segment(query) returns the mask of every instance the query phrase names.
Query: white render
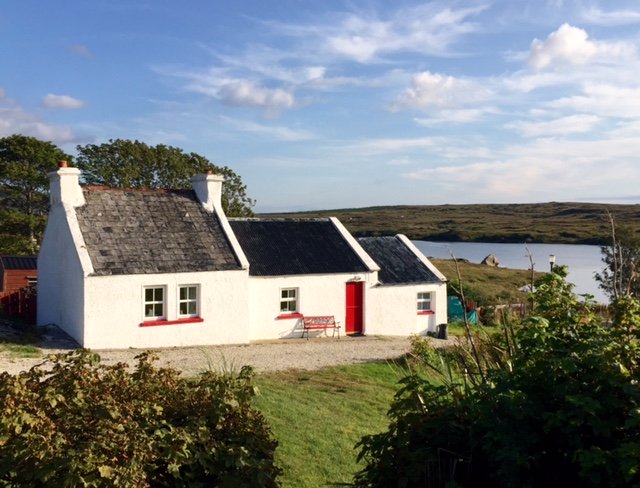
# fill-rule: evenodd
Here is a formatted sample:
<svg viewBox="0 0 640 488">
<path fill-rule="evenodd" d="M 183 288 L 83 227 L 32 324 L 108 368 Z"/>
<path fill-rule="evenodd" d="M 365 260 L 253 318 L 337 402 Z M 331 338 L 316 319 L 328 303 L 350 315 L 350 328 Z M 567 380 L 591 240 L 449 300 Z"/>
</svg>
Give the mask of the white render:
<svg viewBox="0 0 640 488">
<path fill-rule="evenodd" d="M 341 334 L 345 334 L 346 288 L 350 282 L 363 282 L 363 333 L 371 335 L 422 335 L 436 330 L 437 325 L 447 321 L 447 302 L 445 278 L 405 236 L 399 237 L 442 282 L 438 283 L 383 285 L 377 280 L 380 268 L 336 218 L 330 219 L 369 271 L 364 272 L 282 276 L 249 276 L 250 265 L 221 207 L 221 177 L 214 175 L 197 175 L 191 180 L 197 197 L 208 212 L 216 214 L 241 267 L 230 271 L 207 271 L 164 274 L 145 274 L 96 276 L 74 210 L 86 203 L 78 179 L 80 173 L 77 169 L 63 167 L 49 174 L 51 182 L 51 211 L 38 259 L 38 324 L 57 324 L 82 346 L 93 349 L 148 348 L 247 343 L 251 341 L 302 337 L 301 315 L 333 315 L 341 326 Z M 149 286 L 160 286 L 166 289 L 163 320 L 144 322 L 144 289 Z M 178 290 L 181 285 L 196 285 L 199 291 L 197 321 L 178 317 Z M 298 292 L 298 313 L 287 315 L 280 312 L 280 291 L 294 287 Z M 433 313 L 421 314 L 417 313 L 417 296 L 418 292 L 431 292 Z"/>
<path fill-rule="evenodd" d="M 247 270 L 230 271 L 114 276 L 95 276 L 86 278 L 85 295 L 85 332 L 82 345 L 89 348 L 102 349 L 162 347 L 249 343 L 248 296 Z M 166 286 L 166 325 L 144 326 L 143 295 L 145 286 Z M 170 323 L 178 319 L 178 289 L 179 285 L 198 285 L 200 294 L 199 313 L 204 322 L 182 323 Z"/>
<path fill-rule="evenodd" d="M 365 283 L 365 289 L 375 284 L 377 280 L 377 273 L 364 273 L 359 273 L 324 275 L 306 275 L 271 277 L 250 277 L 249 283 L 250 297 L 250 328 L 251 340 L 278 339 L 282 338 L 301 337 L 302 333 L 302 326 L 301 319 L 294 314 L 294 318 L 290 318 L 291 314 L 281 313 L 279 308 L 280 302 L 280 293 L 282 289 L 296 288 L 298 292 L 298 313 L 309 316 L 323 316 L 332 315 L 341 326 L 340 334 L 344 334 L 345 328 L 346 300 L 346 284 L 350 281 L 361 281 Z"/>
<path fill-rule="evenodd" d="M 372 335 L 390 335 L 399 336 L 424 335 L 428 332 L 436 332 L 438 324 L 447 323 L 447 302 L 446 285 L 438 284 L 426 284 L 412 285 L 379 285 L 366 290 L 365 299 L 367 303 L 365 319 L 365 333 Z M 431 292 L 433 314 L 417 314 L 417 296 L 418 292 Z"/>
</svg>

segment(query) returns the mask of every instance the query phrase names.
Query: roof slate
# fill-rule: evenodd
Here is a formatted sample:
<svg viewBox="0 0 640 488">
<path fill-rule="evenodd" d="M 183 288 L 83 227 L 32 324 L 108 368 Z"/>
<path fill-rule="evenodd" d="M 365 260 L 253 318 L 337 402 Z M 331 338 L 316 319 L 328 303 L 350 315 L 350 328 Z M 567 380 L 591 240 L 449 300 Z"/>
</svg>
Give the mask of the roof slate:
<svg viewBox="0 0 640 488">
<path fill-rule="evenodd" d="M 0 261 L 1 267 L 7 270 L 33 270 L 37 269 L 37 257 L 31 256 L 0 256 Z"/>
<path fill-rule="evenodd" d="M 217 217 L 204 209 L 192 191 L 112 189 L 84 187 L 83 192 L 87 204 L 77 208 L 76 212 L 80 226 L 94 270 L 94 275 L 117 275 L 225 270 L 240 269 L 240 264 Z"/>
<path fill-rule="evenodd" d="M 385 236 L 383 237 L 363 237 L 357 239 L 359 243 L 371 257 L 381 268 L 378 275 L 379 281 L 383 284 L 440 283 L 441 281 L 416 255 L 398 236 Z"/>
<path fill-rule="evenodd" d="M 333 223 L 328 219 L 302 219 L 298 220 L 270 219 L 230 219 L 231 226 L 250 264 L 250 276 L 265 276 L 364 272 L 369 270 Z"/>
</svg>

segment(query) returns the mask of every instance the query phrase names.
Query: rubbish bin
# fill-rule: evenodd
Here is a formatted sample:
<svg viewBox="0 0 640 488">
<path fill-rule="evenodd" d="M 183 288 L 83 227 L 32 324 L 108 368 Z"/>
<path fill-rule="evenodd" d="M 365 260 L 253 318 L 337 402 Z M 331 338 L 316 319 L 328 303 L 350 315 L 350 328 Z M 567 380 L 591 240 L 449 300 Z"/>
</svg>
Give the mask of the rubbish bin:
<svg viewBox="0 0 640 488">
<path fill-rule="evenodd" d="M 447 325 L 446 323 L 442 323 L 437 326 L 437 338 L 440 339 L 444 339 L 444 340 L 448 339 Z"/>
</svg>

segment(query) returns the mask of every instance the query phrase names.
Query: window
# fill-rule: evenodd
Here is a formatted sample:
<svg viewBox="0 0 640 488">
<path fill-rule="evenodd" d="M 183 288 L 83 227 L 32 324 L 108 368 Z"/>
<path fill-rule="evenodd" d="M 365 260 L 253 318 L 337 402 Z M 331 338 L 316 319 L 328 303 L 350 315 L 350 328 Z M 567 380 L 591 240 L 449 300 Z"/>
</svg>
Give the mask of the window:
<svg viewBox="0 0 640 488">
<path fill-rule="evenodd" d="M 431 301 L 432 301 L 430 292 L 417 292 L 417 311 L 422 312 L 431 311 Z"/>
<path fill-rule="evenodd" d="M 297 288 L 290 288 L 288 289 L 281 289 L 280 312 L 287 313 L 293 313 L 297 312 L 298 308 L 297 303 Z"/>
<path fill-rule="evenodd" d="M 199 315 L 198 304 L 198 285 L 185 285 L 179 287 L 178 314 L 181 317 L 195 317 Z"/>
<path fill-rule="evenodd" d="M 144 287 L 144 318 L 147 320 L 156 320 L 165 318 L 165 287 L 162 286 L 158 287 Z"/>
</svg>

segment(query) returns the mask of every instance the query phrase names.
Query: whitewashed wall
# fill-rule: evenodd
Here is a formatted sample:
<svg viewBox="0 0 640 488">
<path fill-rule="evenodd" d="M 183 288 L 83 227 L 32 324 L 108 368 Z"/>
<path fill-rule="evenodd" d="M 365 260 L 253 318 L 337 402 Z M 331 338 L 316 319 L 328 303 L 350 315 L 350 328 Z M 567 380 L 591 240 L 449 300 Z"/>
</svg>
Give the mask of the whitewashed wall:
<svg viewBox="0 0 640 488">
<path fill-rule="evenodd" d="M 250 305 L 250 330 L 251 340 L 258 340 L 294 337 L 300 337 L 302 333 L 302 327 L 300 319 L 292 318 L 280 318 L 280 290 L 284 288 L 298 288 L 298 311 L 305 315 L 333 315 L 341 324 L 341 334 L 344 334 L 346 307 L 346 283 L 355 278 L 364 282 L 365 306 L 367 290 L 377 279 L 377 272 L 370 273 L 358 273 L 323 275 L 307 275 L 272 277 L 250 277 L 249 281 Z"/>
<path fill-rule="evenodd" d="M 51 208 L 45 233 L 38 257 L 37 312 L 37 321 L 39 325 L 56 324 L 81 344 L 84 327 L 84 312 L 83 308 L 84 300 L 83 277 L 84 273 L 71 230 L 75 227 L 69 224 L 68 219 L 75 220 L 74 210 L 66 209 L 61 205 L 56 205 Z"/>
<path fill-rule="evenodd" d="M 85 332 L 83 346 L 94 349 L 176 347 L 184 346 L 247 343 L 250 339 L 249 333 L 248 272 L 244 270 L 228 271 L 116 276 L 91 276 L 86 278 L 85 301 Z M 200 315 L 204 322 L 146 326 L 139 325 L 144 321 L 143 300 L 144 286 L 166 286 L 166 313 L 168 321 L 177 319 L 178 289 L 179 285 L 200 285 Z"/>
<path fill-rule="evenodd" d="M 367 291 L 367 303 L 365 321 L 365 333 L 369 335 L 398 335 L 403 336 L 416 335 L 425 335 L 428 331 L 435 332 L 438 324 L 447 323 L 447 307 L 446 284 L 426 284 L 422 285 L 410 285 L 376 286 Z M 417 315 L 417 292 L 432 292 L 432 308 L 434 314 Z"/>
</svg>

